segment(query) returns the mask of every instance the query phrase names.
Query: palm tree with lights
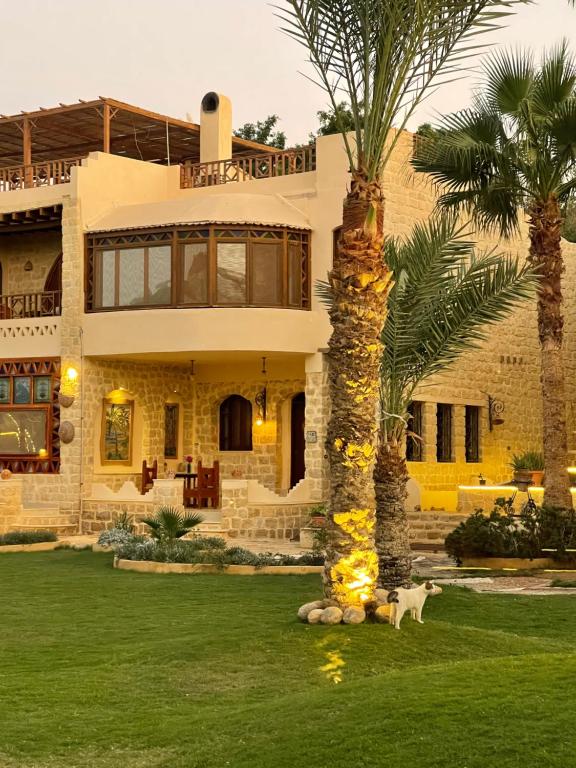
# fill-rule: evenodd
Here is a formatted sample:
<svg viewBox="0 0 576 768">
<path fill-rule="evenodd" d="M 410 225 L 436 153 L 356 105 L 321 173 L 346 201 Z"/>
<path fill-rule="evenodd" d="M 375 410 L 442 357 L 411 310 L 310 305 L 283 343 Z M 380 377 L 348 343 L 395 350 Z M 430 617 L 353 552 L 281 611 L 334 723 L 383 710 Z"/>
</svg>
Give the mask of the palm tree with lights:
<svg viewBox="0 0 576 768">
<path fill-rule="evenodd" d="M 457 77 L 466 60 L 478 54 L 478 37 L 496 28 L 520 0 L 286 0 L 278 10 L 285 31 L 307 49 L 311 64 L 335 114 L 349 164 L 351 181 L 343 204 L 342 230 L 329 279 L 331 294 L 329 313 L 332 329 L 327 358 L 331 409 L 326 442 L 330 477 L 327 554 L 324 572 L 325 594 L 342 605 L 361 605 L 372 597 L 377 575 L 377 557 L 374 546 L 375 511 L 373 473 L 377 445 L 380 365 L 382 354 L 381 334 L 385 319 L 387 298 L 391 287 L 391 271 L 381 256 L 384 240 L 384 193 L 381 179 L 403 128 L 432 86 Z M 338 104 L 347 100 L 354 120 L 351 134 L 339 117 Z"/>
</svg>

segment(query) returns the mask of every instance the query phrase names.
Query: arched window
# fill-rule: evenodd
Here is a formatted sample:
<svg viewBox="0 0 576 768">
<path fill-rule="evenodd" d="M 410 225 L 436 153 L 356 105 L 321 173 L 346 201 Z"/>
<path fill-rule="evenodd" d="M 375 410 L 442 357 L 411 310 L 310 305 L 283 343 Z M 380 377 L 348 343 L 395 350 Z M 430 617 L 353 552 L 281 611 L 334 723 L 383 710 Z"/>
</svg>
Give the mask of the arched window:
<svg viewBox="0 0 576 768">
<path fill-rule="evenodd" d="M 231 395 L 221 403 L 219 411 L 219 451 L 252 451 L 252 405 L 250 401 L 239 395 Z"/>
</svg>

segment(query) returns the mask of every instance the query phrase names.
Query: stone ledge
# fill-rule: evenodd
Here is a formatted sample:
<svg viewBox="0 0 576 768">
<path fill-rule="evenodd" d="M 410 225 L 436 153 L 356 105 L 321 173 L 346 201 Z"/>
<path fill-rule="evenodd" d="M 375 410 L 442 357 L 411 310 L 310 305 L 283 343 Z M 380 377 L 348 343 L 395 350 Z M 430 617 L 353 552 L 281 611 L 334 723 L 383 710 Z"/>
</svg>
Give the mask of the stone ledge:
<svg viewBox="0 0 576 768">
<path fill-rule="evenodd" d="M 31 552 L 52 551 L 61 546 L 66 542 L 58 541 L 53 542 L 41 542 L 32 544 L 18 545 L 0 545 L 0 553 L 17 552 Z"/>
<path fill-rule="evenodd" d="M 170 563 L 164 563 L 149 561 L 137 561 L 118 559 L 114 558 L 114 568 L 144 573 L 169 574 L 211 574 L 250 575 L 303 575 L 322 572 L 324 566 L 298 566 L 294 565 L 280 566 L 266 566 L 261 568 L 245 565 L 230 565 L 222 567 L 210 564 Z"/>
</svg>

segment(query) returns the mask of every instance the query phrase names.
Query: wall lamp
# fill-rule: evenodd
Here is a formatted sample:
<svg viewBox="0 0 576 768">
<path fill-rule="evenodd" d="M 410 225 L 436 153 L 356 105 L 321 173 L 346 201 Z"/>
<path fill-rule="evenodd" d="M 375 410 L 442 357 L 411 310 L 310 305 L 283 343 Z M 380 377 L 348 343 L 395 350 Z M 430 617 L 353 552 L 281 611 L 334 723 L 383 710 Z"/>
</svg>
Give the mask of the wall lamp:
<svg viewBox="0 0 576 768">
<path fill-rule="evenodd" d="M 267 389 L 265 385 L 257 394 L 255 398 L 255 402 L 258 410 L 258 414 L 255 422 L 257 426 L 261 426 L 266 422 L 267 410 Z M 262 368 L 261 372 L 265 377 L 267 373 L 266 364 L 266 357 L 262 356 Z"/>
<path fill-rule="evenodd" d="M 488 407 L 489 429 L 492 433 L 494 426 L 502 425 L 504 422 L 502 415 L 504 411 L 504 402 L 489 395 L 488 396 Z"/>
</svg>

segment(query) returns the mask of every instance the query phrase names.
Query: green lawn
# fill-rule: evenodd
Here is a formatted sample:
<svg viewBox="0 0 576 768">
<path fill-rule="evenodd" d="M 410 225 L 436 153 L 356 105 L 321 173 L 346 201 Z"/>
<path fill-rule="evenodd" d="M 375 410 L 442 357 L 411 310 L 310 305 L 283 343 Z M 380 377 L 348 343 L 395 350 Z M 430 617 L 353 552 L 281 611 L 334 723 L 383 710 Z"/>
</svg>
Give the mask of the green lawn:
<svg viewBox="0 0 576 768">
<path fill-rule="evenodd" d="M 50 553 L 0 555 L 0 767 L 7 768 L 359 768 L 366 766 L 421 768 L 557 768 L 576 765 L 576 736 L 573 685 L 576 675 L 576 597 L 481 596 L 454 587 L 427 602 L 423 627 L 405 617 L 401 632 L 379 625 L 326 627 L 301 625 L 294 618 L 299 604 L 319 596 L 319 577 L 154 576 L 112 570 L 110 555 L 65 551 Z M 333 658 L 343 659 L 342 682 L 336 685 L 322 669 Z"/>
</svg>

